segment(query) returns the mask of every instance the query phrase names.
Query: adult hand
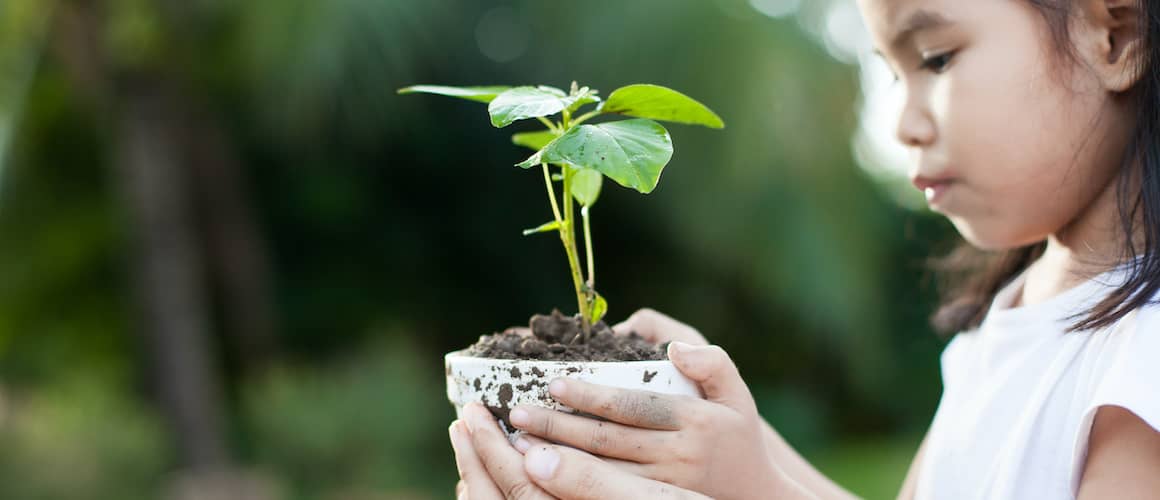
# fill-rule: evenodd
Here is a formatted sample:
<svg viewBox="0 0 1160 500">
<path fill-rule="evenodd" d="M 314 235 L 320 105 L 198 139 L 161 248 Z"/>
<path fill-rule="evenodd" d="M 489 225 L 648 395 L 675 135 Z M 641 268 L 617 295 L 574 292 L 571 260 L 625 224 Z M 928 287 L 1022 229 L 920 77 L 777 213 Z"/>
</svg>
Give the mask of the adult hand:
<svg viewBox="0 0 1160 500">
<path fill-rule="evenodd" d="M 673 486 L 631 474 L 586 453 L 568 448 L 540 443 L 526 450 L 526 457 L 510 445 L 489 412 L 480 405 L 473 403 L 464 408 L 467 426 L 457 420 L 449 429 L 461 480 L 456 489 L 458 499 L 485 500 L 512 499 L 544 499 L 557 498 L 569 500 L 643 497 L 665 499 L 702 499 L 706 497 Z"/>
<path fill-rule="evenodd" d="M 549 385 L 549 393 L 559 402 L 580 411 L 607 419 L 602 421 L 538 407 L 519 406 L 508 415 L 515 427 L 547 440 L 613 459 L 619 469 L 718 498 L 757 498 L 779 496 L 797 487 L 769 457 L 765 448 L 763 424 L 748 389 L 725 351 L 716 346 L 697 346 L 675 341 L 669 348 L 669 357 L 679 370 L 699 385 L 706 399 L 600 386 L 570 379 L 556 379 Z M 669 327 L 665 331 L 679 331 Z"/>
</svg>

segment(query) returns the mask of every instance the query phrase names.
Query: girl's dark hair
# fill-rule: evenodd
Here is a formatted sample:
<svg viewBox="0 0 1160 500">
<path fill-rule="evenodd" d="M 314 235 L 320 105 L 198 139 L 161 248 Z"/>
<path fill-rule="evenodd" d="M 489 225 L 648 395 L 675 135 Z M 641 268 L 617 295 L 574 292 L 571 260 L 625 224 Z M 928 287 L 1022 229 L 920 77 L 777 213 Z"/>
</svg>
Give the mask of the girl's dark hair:
<svg viewBox="0 0 1160 500">
<path fill-rule="evenodd" d="M 1135 129 L 1125 153 L 1118 185 L 1119 219 L 1123 237 L 1123 261 L 1128 263 L 1127 280 L 1087 312 L 1075 316 L 1069 331 L 1088 331 L 1110 326 L 1131 311 L 1149 303 L 1160 287 L 1160 0 L 1140 0 L 1141 53 L 1138 62 L 1139 80 L 1131 91 L 1138 104 Z M 1045 248 L 1045 242 L 1003 252 L 985 253 L 964 242 L 952 253 L 933 262 L 933 269 L 942 276 L 942 303 L 932 318 L 932 324 L 939 332 L 949 335 L 979 326 L 998 291 L 1042 254 Z M 1071 13 L 1071 0 L 1029 0 L 1044 16 L 1054 41 L 1062 53 L 1072 54 L 1068 20 Z M 1131 236 L 1137 233 L 1143 234 L 1142 246 Z"/>
</svg>

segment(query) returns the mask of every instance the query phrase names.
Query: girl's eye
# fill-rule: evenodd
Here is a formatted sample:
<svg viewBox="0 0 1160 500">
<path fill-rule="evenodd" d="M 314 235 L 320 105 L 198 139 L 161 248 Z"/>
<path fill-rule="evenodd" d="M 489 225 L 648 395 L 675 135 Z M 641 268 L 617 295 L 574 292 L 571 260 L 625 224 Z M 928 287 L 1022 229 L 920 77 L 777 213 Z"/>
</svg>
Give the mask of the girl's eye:
<svg viewBox="0 0 1160 500">
<path fill-rule="evenodd" d="M 954 55 L 954 52 L 947 52 L 927 58 L 924 58 L 920 66 L 920 69 L 932 71 L 937 74 L 945 71 L 951 60 Z"/>
</svg>

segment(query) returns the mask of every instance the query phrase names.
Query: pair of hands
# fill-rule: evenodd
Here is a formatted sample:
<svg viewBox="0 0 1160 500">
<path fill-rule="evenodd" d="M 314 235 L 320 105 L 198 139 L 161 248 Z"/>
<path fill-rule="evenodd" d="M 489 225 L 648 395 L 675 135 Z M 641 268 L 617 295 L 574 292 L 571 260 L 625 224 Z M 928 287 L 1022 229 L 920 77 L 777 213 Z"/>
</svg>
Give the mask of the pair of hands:
<svg viewBox="0 0 1160 500">
<path fill-rule="evenodd" d="M 475 500 L 555 498 L 571 499 L 648 497 L 655 498 L 753 498 L 773 496 L 787 480 L 766 451 L 763 424 L 748 389 L 728 355 L 720 347 L 710 346 L 696 330 L 654 311 L 644 308 L 613 328 L 618 333 L 635 332 L 654 342 L 670 341 L 669 358 L 680 371 L 699 385 L 706 399 L 701 399 L 600 386 L 570 379 L 555 379 L 548 390 L 556 401 L 580 411 L 607 419 L 602 421 L 538 407 L 518 406 L 508 416 L 513 426 L 530 434 L 510 445 L 490 413 L 477 403 L 465 407 L 465 422 L 455 421 L 449 429 L 461 480 L 457 488 L 457 497 Z"/>
</svg>

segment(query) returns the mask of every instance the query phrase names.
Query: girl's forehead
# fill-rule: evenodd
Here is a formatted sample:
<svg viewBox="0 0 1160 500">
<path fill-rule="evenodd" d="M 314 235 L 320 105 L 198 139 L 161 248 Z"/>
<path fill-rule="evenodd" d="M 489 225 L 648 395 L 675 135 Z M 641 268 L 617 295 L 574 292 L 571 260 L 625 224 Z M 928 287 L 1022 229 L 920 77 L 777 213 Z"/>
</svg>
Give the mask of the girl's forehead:
<svg viewBox="0 0 1160 500">
<path fill-rule="evenodd" d="M 968 1 L 958 0 L 857 0 L 867 26 L 880 44 L 889 45 L 894 41 L 900 41 L 910 34 L 926 29 L 948 24 L 962 16 L 961 10 L 973 2 L 982 2 L 990 0 L 972 0 Z"/>
<path fill-rule="evenodd" d="M 946 17 L 946 13 L 954 7 L 955 1 L 941 0 L 858 0 L 859 7 L 868 24 L 872 24 L 879 28 L 898 30 L 904 27 L 915 17 Z M 973 1 L 985 1 L 983 0 L 969 0 Z"/>
</svg>

